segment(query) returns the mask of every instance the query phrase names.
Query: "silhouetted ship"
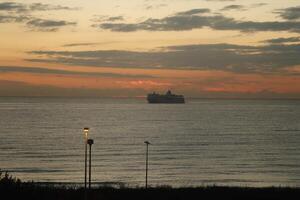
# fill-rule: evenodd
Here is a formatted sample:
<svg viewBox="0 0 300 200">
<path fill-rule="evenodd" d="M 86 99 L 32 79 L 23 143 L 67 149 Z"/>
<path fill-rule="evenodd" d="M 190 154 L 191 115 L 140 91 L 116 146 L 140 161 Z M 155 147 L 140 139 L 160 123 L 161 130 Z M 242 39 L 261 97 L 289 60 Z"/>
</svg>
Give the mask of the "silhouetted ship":
<svg viewBox="0 0 300 200">
<path fill-rule="evenodd" d="M 176 103 L 185 103 L 185 100 L 183 95 L 178 95 L 172 94 L 170 90 L 165 94 L 158 94 L 154 92 L 150 94 L 147 95 L 148 104 L 149 103 L 169 103 L 167 104 Z"/>
</svg>

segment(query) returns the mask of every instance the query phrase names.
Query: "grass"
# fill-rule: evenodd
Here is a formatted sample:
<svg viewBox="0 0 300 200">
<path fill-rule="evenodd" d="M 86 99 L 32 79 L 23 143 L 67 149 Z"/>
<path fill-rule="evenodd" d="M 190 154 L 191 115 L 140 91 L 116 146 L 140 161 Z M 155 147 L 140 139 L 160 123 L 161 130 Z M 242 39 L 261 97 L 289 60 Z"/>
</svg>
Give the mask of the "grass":
<svg viewBox="0 0 300 200">
<path fill-rule="evenodd" d="M 117 200 L 121 199 L 138 200 L 166 200 L 170 199 L 175 200 L 202 199 L 215 199 L 226 200 L 236 199 L 241 200 L 266 199 L 270 200 L 283 199 L 299 199 L 300 195 L 300 188 L 277 187 L 261 188 L 235 187 L 222 187 L 218 186 L 198 187 L 193 188 L 189 187 L 185 188 L 174 188 L 163 186 L 165 187 L 158 187 L 146 189 L 142 188 L 122 188 L 104 187 L 94 188 L 87 192 L 87 196 L 89 200 Z M 36 200 L 84 200 L 84 189 L 82 188 L 58 186 L 43 185 L 32 182 L 25 182 L 13 177 L 7 173 L 0 172 L 0 199 L 21 200 L 25 199 Z"/>
</svg>

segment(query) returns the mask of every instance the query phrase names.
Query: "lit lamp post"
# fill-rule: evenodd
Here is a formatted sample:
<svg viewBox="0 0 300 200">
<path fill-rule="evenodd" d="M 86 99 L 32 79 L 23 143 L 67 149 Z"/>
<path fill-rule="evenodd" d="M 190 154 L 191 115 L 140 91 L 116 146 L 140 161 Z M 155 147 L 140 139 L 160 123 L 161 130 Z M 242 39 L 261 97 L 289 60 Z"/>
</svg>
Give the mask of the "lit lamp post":
<svg viewBox="0 0 300 200">
<path fill-rule="evenodd" d="M 84 187 L 86 191 L 87 183 L 87 148 L 88 136 L 89 128 L 85 127 L 83 131 L 84 131 L 85 141 L 85 170 Z"/>
<path fill-rule="evenodd" d="M 143 142 L 146 144 L 146 170 L 145 183 L 145 187 L 147 190 L 148 184 L 148 145 L 151 143 L 147 141 Z"/>
<path fill-rule="evenodd" d="M 92 139 L 88 139 L 87 143 L 89 144 L 89 191 L 91 188 L 91 149 L 93 143 L 94 145 L 94 140 Z"/>
</svg>

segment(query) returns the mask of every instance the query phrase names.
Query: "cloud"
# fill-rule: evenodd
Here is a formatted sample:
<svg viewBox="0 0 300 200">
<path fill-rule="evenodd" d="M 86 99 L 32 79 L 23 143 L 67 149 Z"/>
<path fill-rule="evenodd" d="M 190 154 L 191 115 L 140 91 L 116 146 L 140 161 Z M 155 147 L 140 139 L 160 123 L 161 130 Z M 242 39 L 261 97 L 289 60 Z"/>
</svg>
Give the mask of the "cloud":
<svg viewBox="0 0 300 200">
<path fill-rule="evenodd" d="M 116 43 L 119 43 L 116 41 L 108 41 L 104 42 L 96 42 L 98 43 L 91 42 L 87 42 L 75 43 L 71 43 L 62 45 L 62 47 L 71 47 L 86 46 L 91 46 L 104 45 Z"/>
<path fill-rule="evenodd" d="M 153 5 L 145 4 L 143 7 L 147 10 L 158 9 L 163 7 L 167 7 L 169 5 L 165 4 L 161 4 Z"/>
<path fill-rule="evenodd" d="M 58 10 L 78 10 L 78 8 L 72 8 L 67 6 L 55 5 L 46 4 L 38 3 L 34 3 L 29 5 L 29 10 L 32 11 L 41 11 Z"/>
<path fill-rule="evenodd" d="M 93 22 L 111 22 L 120 21 L 124 21 L 124 16 L 118 15 L 120 16 L 116 16 L 100 15 L 94 15 L 92 20 L 91 18 L 92 23 Z"/>
<path fill-rule="evenodd" d="M 286 20 L 296 20 L 300 19 L 300 6 L 296 6 L 298 7 L 291 7 L 283 9 L 279 9 L 274 12 L 278 14 L 279 14 L 280 17 Z"/>
<path fill-rule="evenodd" d="M 242 11 L 247 10 L 245 6 L 241 5 L 227 5 L 229 6 L 226 6 L 220 10 L 222 11 L 226 11 L 237 10 Z"/>
<path fill-rule="evenodd" d="M 28 52 L 32 55 L 38 56 L 38 58 L 26 59 L 28 61 L 34 62 L 57 63 L 71 65 L 106 67 L 140 68 L 157 69 L 189 69 L 212 70 L 218 70 L 244 73 L 248 72 L 259 73 L 282 73 L 282 69 L 300 64 L 300 45 L 294 44 L 293 45 L 275 44 L 260 46 L 232 45 L 233 44 L 200 44 L 198 45 L 193 45 L 173 46 L 163 47 L 155 51 L 142 52 L 134 51 L 129 51 L 113 50 L 108 51 L 104 50 L 92 51 L 34 51 Z"/>
<path fill-rule="evenodd" d="M 74 10 L 78 8 L 73 8 L 65 6 L 58 5 L 54 5 L 38 3 L 27 4 L 12 2 L 2 2 L 4 3 L 0 3 L 0 11 L 5 11 L 16 12 L 20 13 L 21 12 L 26 12 L 41 11 L 60 10 Z"/>
<path fill-rule="evenodd" d="M 2 2 L 4 3 L 0 3 L 0 11 L 24 11 L 26 8 L 27 7 L 23 4 L 12 2 Z"/>
<path fill-rule="evenodd" d="M 78 24 L 75 22 L 68 21 L 62 20 L 58 20 L 46 19 L 36 18 L 32 16 L 28 15 L 11 16 L 9 15 L 0 15 L 0 23 L 25 23 L 25 26 L 31 30 L 34 31 L 48 31 L 46 32 L 53 31 L 58 31 L 60 28 L 68 26 L 74 26 Z"/>
<path fill-rule="evenodd" d="M 139 78 L 137 79 L 144 78 L 157 78 L 154 76 L 147 75 L 133 74 L 128 74 L 114 73 L 94 72 L 90 72 L 74 71 L 66 70 L 54 69 L 35 67 L 13 66 L 0 66 L 0 73 L 18 72 L 27 73 L 47 74 L 67 75 L 76 75 L 87 76 L 100 77 L 119 78 Z"/>
<path fill-rule="evenodd" d="M 194 9 L 182 12 L 177 13 L 177 15 L 183 15 L 181 16 L 189 15 L 193 15 L 200 14 L 209 13 L 210 11 L 210 9 L 206 8 L 202 8 L 198 9 Z"/>
<path fill-rule="evenodd" d="M 266 40 L 265 40 L 261 42 L 267 43 L 274 44 L 289 43 L 300 42 L 300 37 L 291 37 L 287 38 L 278 38 Z"/>
<path fill-rule="evenodd" d="M 29 16 L 21 15 L 17 16 L 5 15 L 1 15 L 0 13 L 0 23 L 21 23 L 26 21 L 30 19 L 30 17 Z"/>
<path fill-rule="evenodd" d="M 74 22 L 70 22 L 62 20 L 56 20 L 38 19 L 32 19 L 26 23 L 26 25 L 34 30 L 45 31 L 57 31 L 60 27 L 69 26 L 74 26 L 78 23 Z"/>
<path fill-rule="evenodd" d="M 71 8 L 66 6 L 37 3 L 27 4 L 12 2 L 4 2 L 0 4 L 0 23 L 25 23 L 25 25 L 32 30 L 37 31 L 57 31 L 59 28 L 67 26 L 72 26 L 76 25 L 76 22 L 72 22 L 63 20 L 45 19 L 40 18 L 30 14 L 35 11 L 39 11 L 68 10 L 73 10 L 77 8 Z"/>
<path fill-rule="evenodd" d="M 240 11 L 244 11 L 248 10 L 252 8 L 256 8 L 261 7 L 267 5 L 266 3 L 254 3 L 256 4 L 252 4 L 249 6 L 240 5 L 236 4 L 228 5 L 224 7 L 221 9 L 219 10 L 222 11 L 233 11 L 231 10 Z"/>
<path fill-rule="evenodd" d="M 62 45 L 64 47 L 70 47 L 85 46 L 92 46 L 100 44 L 101 43 L 72 43 L 68 44 Z"/>
<path fill-rule="evenodd" d="M 267 3 L 254 3 L 256 4 L 252 4 L 251 7 L 254 8 L 260 7 L 268 5 Z"/>
<path fill-rule="evenodd" d="M 109 21 L 123 21 L 124 20 L 123 16 L 113 16 L 115 17 L 110 17 L 106 20 Z"/>
<path fill-rule="evenodd" d="M 105 23 L 95 24 L 92 26 L 116 32 L 122 32 L 147 31 L 184 31 L 203 28 L 208 27 L 217 30 L 233 30 L 245 32 L 266 31 L 285 31 L 296 32 L 300 33 L 300 22 L 294 21 L 268 21 L 264 22 L 244 21 L 234 20 L 236 19 L 224 16 L 220 14 L 214 15 L 206 15 L 204 14 L 209 13 L 210 9 L 194 9 L 183 12 L 180 12 L 173 15 L 165 17 L 160 19 L 150 18 L 142 22 L 138 23 Z"/>
</svg>

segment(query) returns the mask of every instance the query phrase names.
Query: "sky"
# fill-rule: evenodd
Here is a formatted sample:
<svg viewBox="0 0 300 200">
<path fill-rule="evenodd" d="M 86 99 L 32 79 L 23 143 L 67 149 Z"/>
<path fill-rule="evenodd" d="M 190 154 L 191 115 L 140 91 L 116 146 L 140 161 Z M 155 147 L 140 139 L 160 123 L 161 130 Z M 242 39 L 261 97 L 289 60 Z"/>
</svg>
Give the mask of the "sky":
<svg viewBox="0 0 300 200">
<path fill-rule="evenodd" d="M 28 0 L 0 1 L 0 96 L 51 96 L 142 97 L 151 91 L 164 92 L 170 88 L 173 92 L 192 98 L 300 98 L 300 0 L 129 0 L 88 0 L 54 0 L 34 1 Z"/>
</svg>

